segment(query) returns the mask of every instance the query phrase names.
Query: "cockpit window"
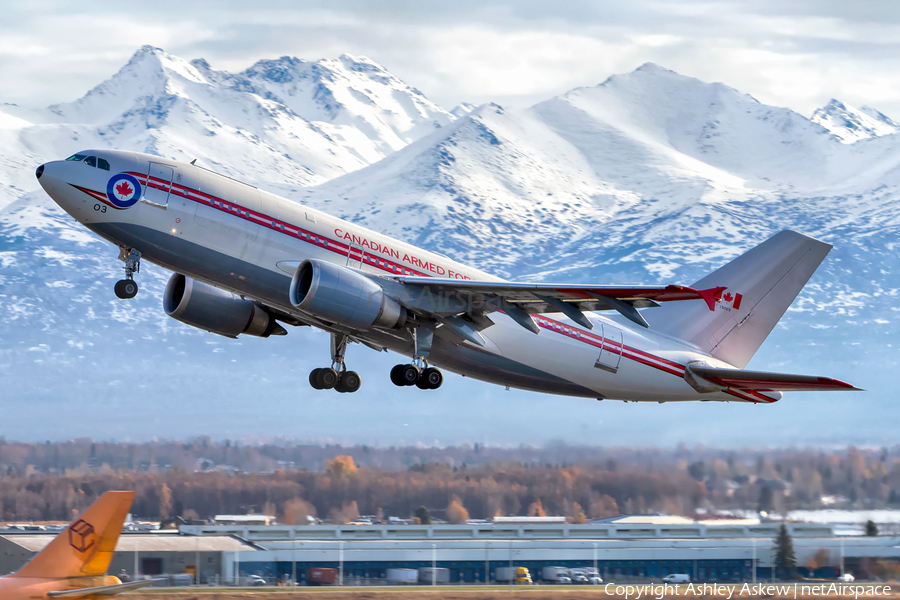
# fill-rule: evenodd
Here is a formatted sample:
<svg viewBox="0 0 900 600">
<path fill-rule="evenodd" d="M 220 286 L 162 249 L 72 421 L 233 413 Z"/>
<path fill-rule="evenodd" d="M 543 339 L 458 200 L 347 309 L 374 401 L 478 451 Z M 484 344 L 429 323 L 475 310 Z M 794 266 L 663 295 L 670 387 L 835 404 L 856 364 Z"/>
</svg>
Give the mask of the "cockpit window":
<svg viewBox="0 0 900 600">
<path fill-rule="evenodd" d="M 85 159 L 86 155 L 79 154 L 75 154 L 65 159 L 68 161 L 81 161 Z"/>
<path fill-rule="evenodd" d="M 84 159 L 84 163 L 92 167 L 96 167 L 97 166 L 96 161 L 96 157 L 92 156 L 88 156 L 88 157 Z"/>
<path fill-rule="evenodd" d="M 110 166 L 107 160 L 100 158 L 98 158 L 98 168 L 109 171 L 110 170 Z"/>
</svg>

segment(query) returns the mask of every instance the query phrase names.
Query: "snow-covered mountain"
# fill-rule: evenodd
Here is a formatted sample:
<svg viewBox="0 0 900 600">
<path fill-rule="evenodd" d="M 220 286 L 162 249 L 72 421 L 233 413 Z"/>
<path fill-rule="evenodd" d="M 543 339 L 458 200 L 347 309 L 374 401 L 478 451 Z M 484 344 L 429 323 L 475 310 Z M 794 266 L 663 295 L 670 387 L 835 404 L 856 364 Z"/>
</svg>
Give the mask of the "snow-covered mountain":
<svg viewBox="0 0 900 600">
<path fill-rule="evenodd" d="M 884 114 L 868 106 L 864 106 L 858 109 L 832 98 L 825 106 L 816 110 L 810 120 L 821 125 L 845 143 L 851 143 L 864 139 L 900 133 L 900 126 Z"/>
<path fill-rule="evenodd" d="M 150 46 L 143 46 L 120 71 L 75 102 L 52 106 L 45 110 L 27 111 L 8 105 L 0 106 L 0 151 L 13 187 L 0 190 L 0 208 L 26 190 L 34 188 L 31 175 L 34 165 L 88 147 L 112 147 L 147 152 L 181 160 L 199 159 L 201 163 L 239 178 L 301 186 L 322 182 L 372 163 L 456 118 L 367 58 L 348 56 L 311 62 L 289 57 L 261 61 L 238 75 L 215 70 L 203 59 L 190 62 Z"/>
<path fill-rule="evenodd" d="M 53 431 L 64 431 L 74 420 L 57 398 L 76 393 L 84 411 L 121 437 L 132 429 L 110 424 L 109 407 L 137 416 L 141 436 L 153 435 L 155 421 L 173 428 L 169 414 L 191 419 L 214 418 L 212 427 L 223 436 L 251 432 L 322 438 L 342 435 L 366 441 L 485 439 L 513 443 L 557 438 L 596 443 L 672 443 L 686 439 L 729 444 L 890 440 L 893 432 L 884 425 L 900 413 L 886 402 L 897 363 L 898 229 L 900 225 L 900 139 L 887 134 L 845 143 L 822 126 L 788 109 L 765 105 L 725 85 L 705 83 L 650 64 L 522 110 L 491 104 L 445 112 L 368 60 L 346 58 L 312 63 L 286 58 L 258 64 L 237 76 L 213 70 L 204 61 L 187 62 L 146 47 L 119 73 L 75 103 L 54 107 L 40 120 L 7 106 L 0 121 L 0 142 L 23 159 L 1 165 L 14 200 L 0 215 L 0 374 L 21 401 L 59 409 Z M 296 331 L 276 340 L 227 340 L 198 332 L 168 319 L 158 307 L 165 273 L 148 265 L 140 275 L 143 291 L 133 303 L 120 303 L 110 292 L 120 268 L 114 250 L 79 229 L 36 189 L 32 174 L 35 163 L 101 142 L 203 161 L 260 186 L 509 277 L 560 281 L 686 284 L 782 228 L 794 228 L 837 246 L 750 367 L 837 376 L 872 390 L 868 395 L 793 395 L 772 407 L 622 407 L 603 402 L 602 411 L 582 401 L 500 391 L 455 376 L 425 403 L 391 386 L 385 375 L 394 358 L 354 348 L 350 356 L 370 392 L 341 398 L 338 415 L 334 398 L 306 389 L 306 372 L 326 361 L 327 338 L 314 332 Z M 611 433 L 609 423 L 640 419 L 640 432 Z M 27 419 L 27 405 L 17 403 L 8 417 Z M 722 426 L 721 421 L 742 423 L 738 430 Z M 175 426 L 173 431 L 210 431 Z M 229 399 L 224 414 L 217 399 Z"/>
</svg>

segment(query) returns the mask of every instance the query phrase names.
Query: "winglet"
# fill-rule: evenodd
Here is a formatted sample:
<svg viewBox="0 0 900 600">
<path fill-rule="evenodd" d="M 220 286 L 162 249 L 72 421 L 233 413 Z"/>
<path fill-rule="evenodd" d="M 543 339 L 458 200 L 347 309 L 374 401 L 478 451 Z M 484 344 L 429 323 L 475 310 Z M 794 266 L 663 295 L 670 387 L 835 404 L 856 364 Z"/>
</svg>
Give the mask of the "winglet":
<svg viewBox="0 0 900 600">
<path fill-rule="evenodd" d="M 697 292 L 706 303 L 710 311 L 715 311 L 716 303 L 720 300 L 723 293 L 728 287 L 717 287 L 703 290 L 696 290 Z"/>
<path fill-rule="evenodd" d="M 49 579 L 104 575 L 107 571 L 126 518 L 135 496 L 134 491 L 109 491 L 104 494 L 78 518 L 74 521 L 12 577 L 29 577 Z"/>
</svg>

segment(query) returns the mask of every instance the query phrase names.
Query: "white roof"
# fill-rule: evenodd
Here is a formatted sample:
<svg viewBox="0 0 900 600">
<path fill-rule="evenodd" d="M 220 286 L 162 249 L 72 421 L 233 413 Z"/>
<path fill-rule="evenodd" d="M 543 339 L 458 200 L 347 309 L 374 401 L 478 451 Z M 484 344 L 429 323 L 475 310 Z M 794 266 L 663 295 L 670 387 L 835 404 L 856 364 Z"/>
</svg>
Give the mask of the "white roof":
<svg viewBox="0 0 900 600">
<path fill-rule="evenodd" d="M 519 523 L 526 524 L 545 524 L 566 523 L 566 517 L 562 516 L 546 516 L 542 517 L 538 516 L 497 516 L 493 518 L 493 522 L 497 524 L 515 524 Z"/>
<path fill-rule="evenodd" d="M 144 534 L 122 534 L 119 539 L 116 546 L 116 551 L 123 552 L 165 552 L 179 551 L 183 552 L 194 551 L 209 552 L 232 551 L 243 551 L 254 550 L 253 546 L 249 545 L 229 536 L 195 536 Z M 13 534 L 0 537 L 31 552 L 38 552 L 42 550 L 54 539 L 56 535 L 40 534 L 31 534 L 17 535 Z"/>
</svg>

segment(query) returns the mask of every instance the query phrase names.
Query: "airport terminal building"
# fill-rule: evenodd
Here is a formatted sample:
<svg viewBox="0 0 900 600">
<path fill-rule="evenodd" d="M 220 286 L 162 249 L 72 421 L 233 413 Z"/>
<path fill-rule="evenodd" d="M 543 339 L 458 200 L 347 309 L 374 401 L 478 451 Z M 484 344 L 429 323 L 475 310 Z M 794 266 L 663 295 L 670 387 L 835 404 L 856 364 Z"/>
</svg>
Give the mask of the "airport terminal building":
<svg viewBox="0 0 900 600">
<path fill-rule="evenodd" d="M 512 565 L 528 567 L 533 574 L 540 574 L 544 566 L 595 567 L 606 582 L 660 578 L 673 573 L 688 573 L 696 581 L 732 582 L 753 580 L 755 563 L 757 579 L 771 578 L 775 551 L 774 542 L 781 524 L 744 521 L 697 522 L 682 517 L 628 516 L 579 525 L 545 519 L 513 518 L 463 525 L 254 525 L 243 524 L 184 526 L 179 531 L 122 535 L 109 573 L 150 574 L 200 572 L 201 582 L 233 581 L 236 573 L 257 574 L 271 579 L 288 580 L 295 574 L 302 584 L 307 568 L 324 567 L 342 569 L 345 581 L 383 580 L 388 568 L 440 567 L 449 569 L 451 583 L 495 581 L 496 568 Z M 813 574 L 823 577 L 837 576 L 842 559 L 848 573 L 859 569 L 867 559 L 900 559 L 900 538 L 892 536 L 835 536 L 832 526 L 809 523 L 787 523 L 800 567 L 807 564 L 816 554 L 829 560 Z M 4 572 L 14 571 L 52 539 L 52 534 L 10 534 L 0 535 L 0 569 Z"/>
</svg>

